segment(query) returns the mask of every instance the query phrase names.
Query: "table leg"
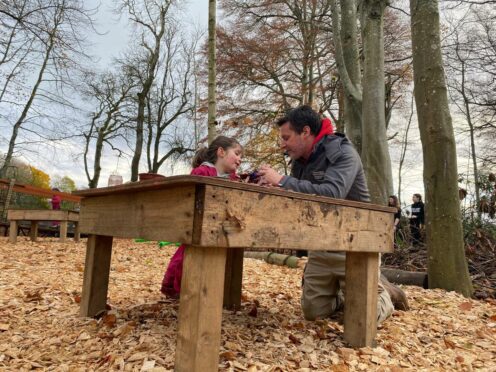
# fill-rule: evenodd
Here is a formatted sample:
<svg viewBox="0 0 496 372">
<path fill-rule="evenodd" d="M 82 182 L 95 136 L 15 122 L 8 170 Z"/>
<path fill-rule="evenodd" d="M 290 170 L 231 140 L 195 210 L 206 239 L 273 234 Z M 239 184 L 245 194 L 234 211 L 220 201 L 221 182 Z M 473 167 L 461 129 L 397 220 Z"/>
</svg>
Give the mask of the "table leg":
<svg viewBox="0 0 496 372">
<path fill-rule="evenodd" d="M 378 280 L 378 265 L 379 253 L 362 253 L 346 252 L 346 267 L 345 278 L 346 282 L 345 297 L 344 322 L 344 338 L 351 346 L 356 347 L 374 346 L 377 329 L 377 302 Z"/>
<path fill-rule="evenodd" d="M 9 242 L 12 243 L 16 243 L 18 230 L 18 225 L 17 220 L 12 220 L 10 221 L 9 230 Z"/>
<path fill-rule="evenodd" d="M 175 372 L 193 372 L 218 371 L 221 328 L 223 294 L 226 257 L 226 248 L 200 248 L 187 246 L 185 250 L 181 287 L 177 343 L 175 361 Z"/>
<path fill-rule="evenodd" d="M 30 235 L 31 241 L 35 241 L 37 240 L 38 232 L 38 221 L 31 221 Z"/>
<path fill-rule="evenodd" d="M 75 242 L 79 242 L 80 240 L 80 233 L 79 222 L 75 222 L 74 225 L 74 240 Z"/>
<path fill-rule="evenodd" d="M 90 235 L 88 238 L 85 264 L 81 303 L 80 308 L 80 316 L 92 317 L 105 310 L 107 297 L 112 247 L 112 237 L 96 235 Z"/>
<path fill-rule="evenodd" d="M 67 237 L 68 223 L 68 221 L 66 220 L 64 221 L 60 221 L 60 242 L 65 242 Z"/>
<path fill-rule="evenodd" d="M 225 308 L 235 310 L 240 309 L 241 305 L 242 280 L 243 268 L 244 249 L 228 249 L 227 253 L 225 274 L 224 291 L 224 299 L 223 304 Z"/>
</svg>

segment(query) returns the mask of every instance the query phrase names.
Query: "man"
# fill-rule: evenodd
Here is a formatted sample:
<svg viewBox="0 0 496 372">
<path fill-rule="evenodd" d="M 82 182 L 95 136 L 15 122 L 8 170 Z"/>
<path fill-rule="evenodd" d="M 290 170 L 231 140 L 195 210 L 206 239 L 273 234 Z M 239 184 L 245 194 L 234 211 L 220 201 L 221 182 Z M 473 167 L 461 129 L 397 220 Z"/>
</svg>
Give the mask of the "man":
<svg viewBox="0 0 496 372">
<path fill-rule="evenodd" d="M 359 156 L 349 140 L 341 134 L 332 135 L 332 127 L 329 120 L 321 121 L 318 113 L 308 106 L 301 106 L 289 111 L 287 115 L 277 122 L 280 131 L 281 147 L 293 161 L 291 176 L 283 176 L 266 164 L 260 168 L 261 182 L 295 191 L 344 199 L 368 202 L 370 199 L 362 164 Z M 345 252 L 309 251 L 308 261 L 304 274 L 303 290 L 301 302 L 305 318 L 309 320 L 326 317 L 342 307 L 345 273 Z M 390 293 L 401 309 L 408 307 L 404 293 L 381 277 L 378 290 L 378 322 L 380 323 L 392 314 L 394 309 Z"/>
</svg>

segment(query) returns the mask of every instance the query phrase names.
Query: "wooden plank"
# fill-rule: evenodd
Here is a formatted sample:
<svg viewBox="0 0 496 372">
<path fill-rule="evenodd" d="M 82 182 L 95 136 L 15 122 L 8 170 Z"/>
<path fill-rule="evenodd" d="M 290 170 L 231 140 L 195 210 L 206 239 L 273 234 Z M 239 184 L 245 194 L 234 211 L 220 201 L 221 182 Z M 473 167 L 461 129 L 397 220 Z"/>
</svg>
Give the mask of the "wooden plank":
<svg viewBox="0 0 496 372">
<path fill-rule="evenodd" d="M 203 249 L 187 246 L 185 250 L 184 265 L 181 288 L 177 343 L 175 361 L 175 372 L 195 372 L 214 371 L 218 370 L 221 328 L 224 273 L 226 258 L 226 248 L 207 248 Z"/>
<path fill-rule="evenodd" d="M 330 203 L 319 202 L 262 194 L 206 185 L 205 201 L 201 240 L 198 245 L 237 248 L 247 247 L 262 248 L 353 251 L 370 252 L 391 252 L 393 248 L 393 214 L 387 212 L 361 209 Z"/>
<path fill-rule="evenodd" d="M 200 185 L 205 185 L 216 186 L 233 190 L 250 191 L 264 195 L 276 195 L 303 200 L 321 202 L 354 207 L 359 209 L 374 210 L 392 213 L 396 212 L 395 208 L 363 202 L 340 199 L 336 199 L 323 196 L 313 195 L 285 190 L 281 188 L 267 187 L 239 182 L 232 181 L 220 178 L 184 175 L 169 177 L 125 184 L 116 186 L 76 191 L 74 194 L 85 197 L 92 196 L 115 195 L 114 194 L 146 191 Z"/>
<path fill-rule="evenodd" d="M 37 196 L 49 198 L 56 195 L 60 196 L 62 200 L 70 201 L 79 203 L 82 197 L 75 195 L 63 192 L 58 192 L 53 190 L 36 187 L 31 185 L 27 185 L 15 182 L 14 186 L 11 190 L 14 192 Z M 8 190 L 10 185 L 10 179 L 0 179 L 0 190 Z"/>
<path fill-rule="evenodd" d="M 36 241 L 38 236 L 38 221 L 31 221 L 30 235 L 31 241 Z"/>
<path fill-rule="evenodd" d="M 68 225 L 68 221 L 60 221 L 60 227 L 59 231 L 60 237 L 60 242 L 65 242 L 67 238 Z"/>
<path fill-rule="evenodd" d="M 10 220 L 9 235 L 9 242 L 12 243 L 16 243 L 18 230 L 18 226 L 17 221 L 13 220 L 11 222 Z"/>
<path fill-rule="evenodd" d="M 223 304 L 226 309 L 237 310 L 241 308 L 242 281 L 243 267 L 244 249 L 229 249 L 227 253 L 224 286 L 224 299 Z"/>
<path fill-rule="evenodd" d="M 92 317 L 105 310 L 107 298 L 112 247 L 112 237 L 94 235 L 90 235 L 88 238 L 85 263 L 82 296 L 80 307 L 80 315 L 86 317 Z"/>
<path fill-rule="evenodd" d="M 123 238 L 145 238 L 151 240 L 165 240 L 191 244 L 192 238 L 193 218 L 195 207 L 195 185 L 188 187 L 181 187 L 165 190 L 157 190 L 84 198 L 81 203 L 80 222 L 80 230 L 84 233 L 113 236 Z"/>
<path fill-rule="evenodd" d="M 345 297 L 344 320 L 344 338 L 352 347 L 375 347 L 375 338 L 377 330 L 377 302 L 379 257 L 379 253 L 362 253 L 346 252 L 346 259 L 345 284 L 346 282 Z"/>
<path fill-rule="evenodd" d="M 30 221 L 34 220 L 41 221 L 61 221 L 65 220 L 72 221 L 79 221 L 79 212 L 74 211 L 62 210 L 50 210 L 42 209 L 38 210 L 12 209 L 8 209 L 8 220 L 26 220 Z"/>
<path fill-rule="evenodd" d="M 80 227 L 79 222 L 75 222 L 74 229 L 74 240 L 75 242 L 79 242 L 80 240 Z"/>
</svg>

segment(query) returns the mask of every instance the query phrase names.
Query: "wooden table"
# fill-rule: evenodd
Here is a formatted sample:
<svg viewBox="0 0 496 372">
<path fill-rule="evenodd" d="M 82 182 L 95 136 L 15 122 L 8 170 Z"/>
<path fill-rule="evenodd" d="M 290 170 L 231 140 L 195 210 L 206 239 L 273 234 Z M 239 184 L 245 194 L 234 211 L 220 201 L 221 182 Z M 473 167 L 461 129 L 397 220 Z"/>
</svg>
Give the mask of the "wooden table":
<svg viewBox="0 0 496 372">
<path fill-rule="evenodd" d="M 22 210 L 10 209 L 8 212 L 8 219 L 10 222 L 9 232 L 10 230 L 9 241 L 12 243 L 16 243 L 17 237 L 18 225 L 19 221 L 30 221 L 31 223 L 30 236 L 32 241 L 36 241 L 38 233 L 38 225 L 40 221 L 56 221 L 60 222 L 60 241 L 65 243 L 67 236 L 68 222 L 72 222 L 75 224 L 74 237 L 74 241 L 79 241 L 80 236 L 79 227 L 79 212 L 67 210 L 52 210 L 42 209 Z"/>
<path fill-rule="evenodd" d="M 393 209 L 370 204 L 335 199 L 228 181 L 223 179 L 192 176 L 176 176 L 160 180 L 153 180 L 118 186 L 77 192 L 82 197 L 80 221 L 82 232 L 90 234 L 88 239 L 80 315 L 94 316 L 105 309 L 107 295 L 113 237 L 177 241 L 186 244 L 180 301 L 175 371 L 214 371 L 218 369 L 221 328 L 222 306 L 239 307 L 241 303 L 243 248 L 266 248 L 346 251 L 346 298 L 344 324 L 344 337 L 353 346 L 373 346 L 376 332 L 377 292 L 379 252 L 391 252 L 393 248 Z"/>
</svg>

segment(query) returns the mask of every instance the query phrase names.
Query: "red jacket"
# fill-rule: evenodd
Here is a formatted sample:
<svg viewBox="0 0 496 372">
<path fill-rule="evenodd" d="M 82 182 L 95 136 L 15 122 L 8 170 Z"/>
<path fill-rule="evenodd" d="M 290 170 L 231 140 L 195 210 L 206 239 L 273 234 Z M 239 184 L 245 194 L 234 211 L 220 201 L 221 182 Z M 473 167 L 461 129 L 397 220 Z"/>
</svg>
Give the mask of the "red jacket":
<svg viewBox="0 0 496 372">
<path fill-rule="evenodd" d="M 183 243 L 177 250 L 171 259 L 163 278 L 161 292 L 169 297 L 177 298 L 179 296 L 181 285 L 182 272 L 185 246 Z M 202 164 L 191 171 L 191 175 L 217 177 L 218 173 L 215 167 L 206 164 Z M 229 180 L 238 180 L 239 178 L 234 171 L 229 176 Z"/>
</svg>

